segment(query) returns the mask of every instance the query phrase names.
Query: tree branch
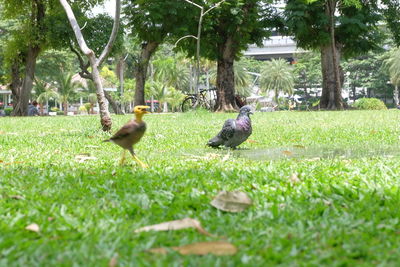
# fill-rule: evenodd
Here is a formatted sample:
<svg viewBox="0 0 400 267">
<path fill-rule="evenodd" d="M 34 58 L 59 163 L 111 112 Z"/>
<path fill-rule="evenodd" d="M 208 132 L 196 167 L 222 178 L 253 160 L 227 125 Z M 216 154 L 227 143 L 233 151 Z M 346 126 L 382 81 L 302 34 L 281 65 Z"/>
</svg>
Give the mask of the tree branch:
<svg viewBox="0 0 400 267">
<path fill-rule="evenodd" d="M 195 39 L 197 39 L 197 37 L 193 35 L 187 35 L 185 36 L 184 36 L 180 38 L 175 42 L 174 46 L 176 47 L 177 44 L 182 40 L 186 38 L 190 38 L 191 37 Z"/>
<path fill-rule="evenodd" d="M 90 49 L 89 49 L 84 39 L 78 23 L 72 10 L 71 7 L 67 1 L 68 0 L 59 0 L 61 5 L 62 5 L 67 15 L 68 19 L 75 34 L 78 43 L 80 48 L 85 55 L 89 55 L 93 53 L 95 53 Z"/>
<path fill-rule="evenodd" d="M 203 7 L 189 0 L 183 0 L 201 9 L 203 9 Z"/>
<path fill-rule="evenodd" d="M 83 70 L 88 70 L 86 69 L 90 66 L 90 62 L 89 62 L 85 64 L 83 59 L 80 53 L 75 49 L 71 43 L 70 44 L 70 49 L 75 55 L 76 53 L 80 66 L 80 68 Z"/>
<path fill-rule="evenodd" d="M 227 0 L 223 0 L 217 3 L 213 6 L 207 10 L 203 13 L 203 17 L 205 15 L 213 9 L 217 7 L 225 1 Z"/>
<path fill-rule="evenodd" d="M 116 0 L 116 6 L 114 22 L 112 32 L 111 34 L 108 42 L 97 61 L 97 65 L 100 66 L 107 57 L 111 50 L 113 44 L 116 38 L 118 31 L 120 20 L 120 15 L 121 5 L 120 0 Z"/>
</svg>

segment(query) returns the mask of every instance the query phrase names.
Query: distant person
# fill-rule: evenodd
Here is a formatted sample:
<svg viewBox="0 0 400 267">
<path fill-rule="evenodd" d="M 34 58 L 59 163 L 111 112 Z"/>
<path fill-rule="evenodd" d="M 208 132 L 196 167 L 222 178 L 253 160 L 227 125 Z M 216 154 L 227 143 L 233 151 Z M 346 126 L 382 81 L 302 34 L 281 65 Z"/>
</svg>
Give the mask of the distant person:
<svg viewBox="0 0 400 267">
<path fill-rule="evenodd" d="M 37 116 L 39 115 L 39 111 L 37 107 L 38 105 L 39 104 L 35 101 L 33 101 L 30 105 L 29 103 L 28 110 L 28 116 Z"/>
</svg>

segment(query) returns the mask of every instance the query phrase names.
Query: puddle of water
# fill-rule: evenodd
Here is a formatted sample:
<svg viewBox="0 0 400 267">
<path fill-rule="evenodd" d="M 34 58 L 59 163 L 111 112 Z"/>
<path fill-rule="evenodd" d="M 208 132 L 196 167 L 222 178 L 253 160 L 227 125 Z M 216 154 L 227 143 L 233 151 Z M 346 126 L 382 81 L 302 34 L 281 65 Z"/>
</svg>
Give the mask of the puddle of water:
<svg viewBox="0 0 400 267">
<path fill-rule="evenodd" d="M 308 159 L 327 158 L 341 158 L 345 159 L 356 158 L 381 157 L 391 157 L 400 155 L 400 149 L 395 146 L 391 147 L 366 147 L 368 146 L 360 147 L 343 148 L 321 147 L 306 147 L 299 146 L 295 147 L 286 147 L 262 149 L 244 150 L 237 150 L 233 152 L 236 156 L 248 158 L 254 160 L 276 160 L 288 158 Z"/>
</svg>

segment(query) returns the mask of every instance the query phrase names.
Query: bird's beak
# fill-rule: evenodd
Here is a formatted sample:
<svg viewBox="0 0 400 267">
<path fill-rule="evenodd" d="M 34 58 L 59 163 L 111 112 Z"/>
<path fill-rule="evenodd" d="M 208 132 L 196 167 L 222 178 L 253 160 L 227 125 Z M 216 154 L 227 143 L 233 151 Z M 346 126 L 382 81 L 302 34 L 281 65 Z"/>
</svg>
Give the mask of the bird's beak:
<svg viewBox="0 0 400 267">
<path fill-rule="evenodd" d="M 152 107 L 148 106 L 144 106 L 144 108 L 146 108 L 145 112 L 143 113 L 146 114 L 150 113 L 152 112 L 148 110 Z"/>
<path fill-rule="evenodd" d="M 254 113 L 252 109 L 249 113 L 249 114 L 253 115 Z"/>
</svg>

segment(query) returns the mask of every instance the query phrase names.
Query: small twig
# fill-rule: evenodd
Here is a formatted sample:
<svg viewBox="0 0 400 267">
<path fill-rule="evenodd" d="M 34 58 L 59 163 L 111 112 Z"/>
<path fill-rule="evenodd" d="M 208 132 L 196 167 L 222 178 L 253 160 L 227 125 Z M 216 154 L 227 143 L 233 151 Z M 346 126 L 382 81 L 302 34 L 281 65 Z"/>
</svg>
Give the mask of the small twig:
<svg viewBox="0 0 400 267">
<path fill-rule="evenodd" d="M 83 30 L 87 25 L 87 20 L 81 29 L 80 27 L 80 30 Z"/>
</svg>

